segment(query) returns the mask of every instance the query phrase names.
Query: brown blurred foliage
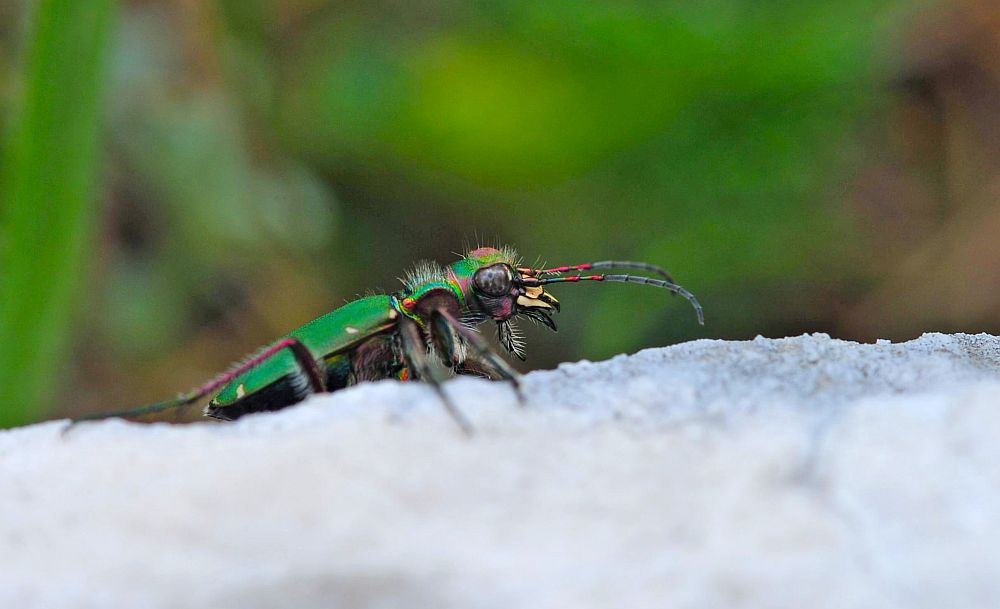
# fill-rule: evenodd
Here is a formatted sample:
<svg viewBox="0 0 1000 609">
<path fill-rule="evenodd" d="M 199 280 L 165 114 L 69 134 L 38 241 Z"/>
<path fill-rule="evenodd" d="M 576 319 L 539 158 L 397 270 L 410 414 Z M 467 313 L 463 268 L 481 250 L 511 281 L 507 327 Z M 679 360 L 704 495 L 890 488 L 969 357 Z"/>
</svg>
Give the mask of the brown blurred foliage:
<svg viewBox="0 0 1000 609">
<path fill-rule="evenodd" d="M 1000 207 L 1000 67 L 1000 4 L 975 0 L 942 6 L 923 14 L 907 32 L 902 64 L 892 90 L 893 104 L 875 134 L 875 150 L 855 179 L 851 204 L 868 237 L 872 255 L 865 270 L 873 285 L 845 313 L 841 327 L 846 335 L 868 341 L 875 337 L 908 338 L 924 329 L 950 331 L 982 329 L 996 331 L 1000 310 Z"/>
</svg>

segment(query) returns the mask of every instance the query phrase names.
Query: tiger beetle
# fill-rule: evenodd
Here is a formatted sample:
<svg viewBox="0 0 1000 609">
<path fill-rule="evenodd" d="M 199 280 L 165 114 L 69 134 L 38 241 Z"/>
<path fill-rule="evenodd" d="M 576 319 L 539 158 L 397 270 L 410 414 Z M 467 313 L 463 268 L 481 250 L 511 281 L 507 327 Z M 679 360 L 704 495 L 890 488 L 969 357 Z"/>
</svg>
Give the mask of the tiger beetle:
<svg viewBox="0 0 1000 609">
<path fill-rule="evenodd" d="M 511 354 L 524 361 L 523 341 L 513 322 L 521 316 L 557 330 L 551 314 L 560 310 L 559 300 L 544 290 L 549 284 L 594 281 L 633 283 L 654 286 L 683 296 L 694 307 L 699 324 L 704 324 L 702 307 L 691 293 L 677 284 L 664 269 L 644 262 L 605 261 L 540 269 L 521 266 L 516 252 L 509 248 L 479 247 L 445 268 L 430 262 L 421 262 L 402 279 L 405 288 L 391 295 L 373 295 L 359 298 L 306 324 L 198 388 L 170 400 L 130 410 L 79 417 L 72 422 L 123 416 L 139 416 L 185 406 L 217 392 L 203 411 L 205 416 L 230 421 L 246 414 L 283 409 L 316 393 L 336 391 L 362 382 L 389 379 L 427 381 L 434 387 L 447 411 L 464 432 L 471 433 L 473 427 L 442 390 L 447 368 L 458 374 L 469 374 L 513 383 L 520 399 L 519 373 L 491 348 L 475 327 L 491 320 L 497 324 L 499 344 Z M 584 270 L 625 269 L 646 271 L 660 278 L 623 274 L 581 274 Z M 432 358 L 437 357 L 444 366 L 436 366 Z"/>
</svg>

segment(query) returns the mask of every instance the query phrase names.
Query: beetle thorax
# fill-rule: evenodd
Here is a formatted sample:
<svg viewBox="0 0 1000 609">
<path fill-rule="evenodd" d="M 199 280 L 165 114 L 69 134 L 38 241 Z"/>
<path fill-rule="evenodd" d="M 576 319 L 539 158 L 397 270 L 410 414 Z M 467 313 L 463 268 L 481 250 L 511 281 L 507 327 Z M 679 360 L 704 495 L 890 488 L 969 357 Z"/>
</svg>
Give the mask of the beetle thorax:
<svg viewBox="0 0 1000 609">
<path fill-rule="evenodd" d="M 435 287 L 421 293 L 416 297 L 408 297 L 400 300 L 406 314 L 423 322 L 428 322 L 436 311 L 443 310 L 456 318 L 461 318 L 461 309 L 453 291 L 445 287 Z"/>
</svg>

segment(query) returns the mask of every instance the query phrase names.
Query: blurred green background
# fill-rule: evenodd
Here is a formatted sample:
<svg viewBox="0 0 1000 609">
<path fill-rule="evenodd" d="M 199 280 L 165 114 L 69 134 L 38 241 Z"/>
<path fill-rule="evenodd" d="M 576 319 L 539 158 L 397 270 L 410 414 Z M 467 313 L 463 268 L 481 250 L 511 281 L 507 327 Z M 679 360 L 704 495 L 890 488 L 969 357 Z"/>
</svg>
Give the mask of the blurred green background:
<svg viewBox="0 0 1000 609">
<path fill-rule="evenodd" d="M 709 0 L 700 2 L 529 1 L 330 2 L 322 0 L 0 1 L 0 343 L 0 426 L 52 416 L 120 408 L 167 398 L 206 379 L 246 353 L 369 289 L 395 290 L 404 269 L 422 257 L 447 263 L 469 244 L 508 242 L 530 260 L 561 264 L 612 258 L 647 260 L 667 267 L 706 306 L 707 326 L 700 328 L 686 303 L 638 286 L 580 284 L 552 291 L 564 302 L 558 335 L 528 326 L 528 369 L 697 338 L 746 338 L 822 331 L 851 340 L 905 339 L 929 330 L 1000 330 L 1000 206 L 1000 8 L 994 2 L 796 1 Z"/>
</svg>

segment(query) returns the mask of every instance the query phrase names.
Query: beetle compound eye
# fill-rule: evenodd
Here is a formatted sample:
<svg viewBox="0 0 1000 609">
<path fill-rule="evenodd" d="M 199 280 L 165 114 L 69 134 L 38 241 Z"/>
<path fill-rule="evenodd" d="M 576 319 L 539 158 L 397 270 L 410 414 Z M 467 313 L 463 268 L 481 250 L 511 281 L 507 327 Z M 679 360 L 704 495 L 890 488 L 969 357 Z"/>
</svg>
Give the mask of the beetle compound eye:
<svg viewBox="0 0 1000 609">
<path fill-rule="evenodd" d="M 512 275 L 508 266 L 503 264 L 497 264 L 480 269 L 475 274 L 474 280 L 476 288 L 480 291 L 488 295 L 495 296 L 503 296 L 510 292 L 512 285 Z"/>
</svg>

